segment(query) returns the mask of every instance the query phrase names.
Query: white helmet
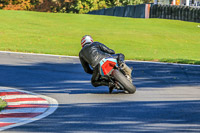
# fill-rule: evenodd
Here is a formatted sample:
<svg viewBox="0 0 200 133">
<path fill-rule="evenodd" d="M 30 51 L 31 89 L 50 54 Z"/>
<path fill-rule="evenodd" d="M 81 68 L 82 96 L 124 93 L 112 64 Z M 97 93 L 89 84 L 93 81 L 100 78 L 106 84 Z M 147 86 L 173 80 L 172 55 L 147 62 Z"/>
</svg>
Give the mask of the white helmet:
<svg viewBox="0 0 200 133">
<path fill-rule="evenodd" d="M 83 48 L 84 46 L 84 45 L 88 43 L 92 43 L 93 41 L 92 37 L 90 35 L 86 35 L 82 37 L 84 38 L 81 39 L 81 44 Z"/>
</svg>

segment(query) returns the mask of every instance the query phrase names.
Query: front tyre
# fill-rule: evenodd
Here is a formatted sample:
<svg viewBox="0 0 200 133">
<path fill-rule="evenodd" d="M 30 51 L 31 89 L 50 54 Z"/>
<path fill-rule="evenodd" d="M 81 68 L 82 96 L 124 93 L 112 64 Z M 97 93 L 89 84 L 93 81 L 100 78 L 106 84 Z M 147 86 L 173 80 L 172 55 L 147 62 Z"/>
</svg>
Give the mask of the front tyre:
<svg viewBox="0 0 200 133">
<path fill-rule="evenodd" d="M 117 81 L 125 88 L 123 89 L 127 91 L 131 94 L 135 93 L 136 89 L 136 87 L 124 76 L 121 72 L 116 69 L 112 72 L 112 74 L 116 81 Z"/>
</svg>

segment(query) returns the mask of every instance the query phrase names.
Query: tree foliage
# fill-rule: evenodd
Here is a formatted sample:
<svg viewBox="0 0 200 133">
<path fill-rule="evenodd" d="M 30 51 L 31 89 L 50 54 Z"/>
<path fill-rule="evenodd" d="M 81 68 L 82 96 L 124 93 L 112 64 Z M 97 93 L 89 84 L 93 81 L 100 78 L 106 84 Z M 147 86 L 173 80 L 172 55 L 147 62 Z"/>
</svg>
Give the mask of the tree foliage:
<svg viewBox="0 0 200 133">
<path fill-rule="evenodd" d="M 107 8 L 117 6 L 134 5 L 139 4 L 153 2 L 153 0 L 76 0 L 74 1 L 68 5 L 67 11 L 69 12 L 78 13 L 87 13 L 88 11 L 97 10 L 104 8 Z"/>
<path fill-rule="evenodd" d="M 133 5 L 152 2 L 152 0 L 71 0 L 73 1 L 67 0 L 24 0 L 0 0 L 0 8 L 6 9 L 27 10 L 46 11 L 56 12 L 71 13 L 86 13 L 90 11 L 95 10 L 117 6 Z M 43 8 L 47 8 L 46 10 Z"/>
<path fill-rule="evenodd" d="M 36 7 L 34 6 L 39 4 L 39 0 L 0 0 L 0 9 L 11 10 L 31 10 L 35 8 Z"/>
</svg>

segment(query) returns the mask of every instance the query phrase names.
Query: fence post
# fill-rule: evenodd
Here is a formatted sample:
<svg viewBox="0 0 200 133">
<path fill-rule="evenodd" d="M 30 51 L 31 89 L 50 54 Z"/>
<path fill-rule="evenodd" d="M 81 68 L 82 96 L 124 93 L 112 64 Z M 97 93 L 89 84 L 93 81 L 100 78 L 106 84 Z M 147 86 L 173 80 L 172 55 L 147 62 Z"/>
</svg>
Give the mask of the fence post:
<svg viewBox="0 0 200 133">
<path fill-rule="evenodd" d="M 162 12 L 161 5 L 158 5 L 157 10 L 157 18 L 161 18 Z"/>
<path fill-rule="evenodd" d="M 152 13 L 154 6 L 153 4 L 150 9 L 150 18 L 154 18 L 152 17 Z"/>
<path fill-rule="evenodd" d="M 198 21 L 200 24 L 200 9 L 198 9 Z"/>
<path fill-rule="evenodd" d="M 190 16 L 189 15 L 189 11 L 190 7 L 188 5 L 186 8 L 186 21 L 189 21 Z"/>
<path fill-rule="evenodd" d="M 169 9 L 169 19 L 172 19 L 172 6 L 170 4 Z"/>
<path fill-rule="evenodd" d="M 176 6 L 176 18 L 174 19 L 179 20 L 180 20 L 181 16 L 181 7 L 180 6 Z"/>
<path fill-rule="evenodd" d="M 169 7 L 170 6 L 166 5 L 166 10 L 165 8 L 166 12 L 166 19 L 169 19 Z"/>
<path fill-rule="evenodd" d="M 189 21 L 194 22 L 194 9 L 195 8 L 191 7 L 189 9 Z"/>
<path fill-rule="evenodd" d="M 164 18 L 165 12 L 165 6 L 163 4 L 161 7 L 162 12 L 161 17 L 162 18 Z"/>
<path fill-rule="evenodd" d="M 194 13 L 194 22 L 198 22 L 198 8 L 195 8 Z"/>
<path fill-rule="evenodd" d="M 171 19 L 175 19 L 175 15 L 176 9 L 175 11 L 176 6 L 172 5 L 171 14 Z"/>
<path fill-rule="evenodd" d="M 152 18 L 156 18 L 156 10 L 158 5 L 156 5 L 154 4 L 151 11 L 149 12 L 151 12 L 151 16 Z"/>
<path fill-rule="evenodd" d="M 183 19 L 184 14 L 183 16 L 184 13 L 183 8 L 185 7 L 181 6 L 180 7 L 180 20 L 184 20 Z"/>
<path fill-rule="evenodd" d="M 175 6 L 175 8 L 174 19 L 177 20 L 179 19 L 179 14 L 180 8 L 177 6 Z"/>
<path fill-rule="evenodd" d="M 187 11 L 186 12 L 186 7 L 183 7 L 183 13 L 182 20 L 185 21 L 186 21 Z"/>
<path fill-rule="evenodd" d="M 195 15 L 195 11 L 196 11 L 194 7 L 192 10 L 192 22 L 195 22 L 196 20 Z"/>
<path fill-rule="evenodd" d="M 164 19 L 168 18 L 167 17 L 167 12 L 168 8 L 167 10 L 167 5 L 164 5 L 165 9 L 164 7 Z"/>
</svg>

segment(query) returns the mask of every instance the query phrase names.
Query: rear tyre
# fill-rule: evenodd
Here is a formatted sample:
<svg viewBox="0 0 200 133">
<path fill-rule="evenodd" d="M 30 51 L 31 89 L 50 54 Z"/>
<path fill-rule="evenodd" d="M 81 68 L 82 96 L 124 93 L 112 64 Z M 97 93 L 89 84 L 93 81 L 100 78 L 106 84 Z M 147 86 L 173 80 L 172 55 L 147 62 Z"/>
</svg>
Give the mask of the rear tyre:
<svg viewBox="0 0 200 133">
<path fill-rule="evenodd" d="M 135 93 L 136 89 L 136 87 L 124 76 L 121 72 L 116 69 L 112 72 L 112 74 L 116 81 L 120 82 L 122 86 L 123 86 L 125 90 L 129 92 L 131 94 Z"/>
</svg>

